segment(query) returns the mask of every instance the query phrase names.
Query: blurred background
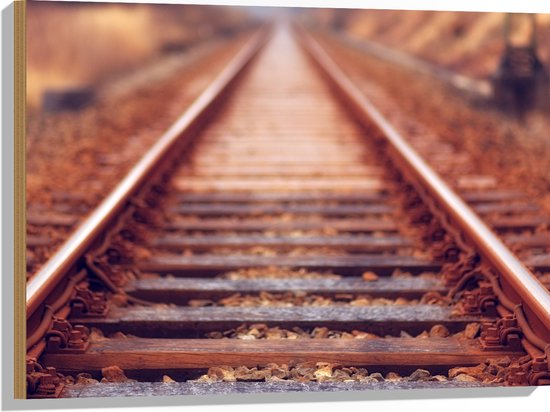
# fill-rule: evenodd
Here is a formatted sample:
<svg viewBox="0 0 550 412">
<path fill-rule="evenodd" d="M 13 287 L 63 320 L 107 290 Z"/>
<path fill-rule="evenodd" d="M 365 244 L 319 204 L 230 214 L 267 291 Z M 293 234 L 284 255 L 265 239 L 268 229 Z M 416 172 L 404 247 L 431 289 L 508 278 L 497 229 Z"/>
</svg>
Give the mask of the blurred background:
<svg viewBox="0 0 550 412">
<path fill-rule="evenodd" d="M 495 71 L 505 47 L 504 34 L 506 18 L 506 13 L 457 12 L 380 10 L 311 9 L 309 13 L 312 19 L 327 27 L 344 32 L 356 38 L 373 40 L 385 45 L 420 57 L 427 60 L 474 77 L 488 77 Z M 536 18 L 536 29 L 539 40 L 538 45 L 539 57 L 548 64 L 550 60 L 550 14 L 538 14 Z M 509 30 L 510 40 L 516 45 L 529 43 L 532 29 L 530 19 L 522 15 L 516 15 Z"/>
<path fill-rule="evenodd" d="M 296 14 L 302 21 L 322 29 L 341 33 L 352 39 L 370 41 L 416 57 L 443 68 L 474 78 L 489 79 L 499 70 L 508 43 L 522 46 L 534 44 L 538 59 L 548 68 L 550 63 L 550 14 L 538 15 L 534 18 L 512 18 L 502 13 L 446 12 L 383 10 L 311 9 L 296 8 L 292 9 L 179 5 L 29 1 L 27 13 L 27 93 L 28 107 L 32 111 L 55 103 L 55 91 L 91 88 L 169 54 L 183 52 L 204 40 L 222 36 L 226 37 L 257 23 L 260 19 L 285 14 Z"/>
<path fill-rule="evenodd" d="M 27 97 L 29 108 L 34 109 L 40 106 L 43 93 L 49 89 L 76 88 L 100 83 L 118 74 L 126 72 L 168 53 L 180 52 L 203 40 L 219 35 L 229 35 L 253 21 L 251 11 L 236 7 L 144 4 L 27 1 Z"/>
</svg>

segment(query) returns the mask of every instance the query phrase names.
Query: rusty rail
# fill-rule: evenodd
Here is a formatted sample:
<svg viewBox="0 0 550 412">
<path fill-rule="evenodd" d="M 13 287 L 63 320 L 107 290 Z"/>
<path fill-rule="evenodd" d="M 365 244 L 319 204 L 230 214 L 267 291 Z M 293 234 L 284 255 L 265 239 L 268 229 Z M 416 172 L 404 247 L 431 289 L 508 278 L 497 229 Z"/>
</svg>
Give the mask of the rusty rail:
<svg viewBox="0 0 550 412">
<path fill-rule="evenodd" d="M 450 218 L 455 225 L 462 230 L 467 239 L 475 246 L 481 257 L 485 260 L 502 275 L 502 279 L 510 285 L 510 289 L 519 297 L 521 303 L 543 324 L 546 329 L 550 331 L 550 294 L 542 284 L 517 258 L 462 199 L 456 194 L 404 139 L 390 123 L 376 108 L 370 100 L 364 95 L 326 52 L 304 29 L 296 27 L 302 45 L 324 75 L 331 83 L 343 99 L 350 105 L 361 122 L 376 125 L 395 154 L 396 163 L 404 175 L 412 181 L 413 185 L 423 187 L 436 203 Z"/>
<path fill-rule="evenodd" d="M 85 221 L 81 223 L 75 231 L 64 243 L 60 248 L 29 281 L 26 288 L 26 312 L 27 320 L 36 311 L 58 284 L 111 223 L 118 214 L 145 183 L 152 174 L 158 171 L 160 167 L 178 145 L 190 141 L 190 135 L 196 125 L 203 121 L 216 106 L 258 53 L 267 36 L 268 28 L 263 28 L 258 31 L 245 45 L 224 70 L 210 85 L 161 137 Z"/>
</svg>

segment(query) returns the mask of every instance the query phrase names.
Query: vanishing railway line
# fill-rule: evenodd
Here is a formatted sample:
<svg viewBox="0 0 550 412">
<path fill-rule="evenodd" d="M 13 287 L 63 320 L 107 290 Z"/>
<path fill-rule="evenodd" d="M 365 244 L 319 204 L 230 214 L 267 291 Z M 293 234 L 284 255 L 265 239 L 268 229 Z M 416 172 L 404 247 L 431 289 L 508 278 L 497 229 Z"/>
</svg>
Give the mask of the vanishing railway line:
<svg viewBox="0 0 550 412">
<path fill-rule="evenodd" d="M 190 394 L 224 391 L 344 390 L 349 389 L 477 386 L 501 384 L 537 385 L 549 383 L 550 297 L 537 275 L 549 271 L 548 235 L 539 230 L 545 219 L 520 193 L 463 186 L 455 188 L 460 198 L 437 176 L 339 70 L 311 36 L 280 26 L 273 35 L 258 32 L 214 83 L 175 124 L 45 265 L 30 278 L 27 289 L 28 339 L 28 393 L 29 397 Z M 528 271 L 494 233 L 513 246 L 533 272 Z M 66 376 L 76 377 L 76 384 L 68 383 Z M 492 233 L 472 209 L 492 227 Z"/>
</svg>

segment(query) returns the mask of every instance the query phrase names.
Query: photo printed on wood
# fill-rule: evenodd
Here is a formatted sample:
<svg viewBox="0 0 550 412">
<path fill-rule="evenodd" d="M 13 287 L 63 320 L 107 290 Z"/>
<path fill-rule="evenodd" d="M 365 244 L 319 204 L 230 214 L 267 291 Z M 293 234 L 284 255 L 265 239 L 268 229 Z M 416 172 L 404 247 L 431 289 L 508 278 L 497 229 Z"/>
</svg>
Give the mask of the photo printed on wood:
<svg viewBox="0 0 550 412">
<path fill-rule="evenodd" d="M 467 12 L 294 8 L 26 1 L 26 399 L 264 393 L 371 391 L 549 385 L 550 379 L 550 149 L 547 130 L 550 126 L 550 15 Z"/>
</svg>

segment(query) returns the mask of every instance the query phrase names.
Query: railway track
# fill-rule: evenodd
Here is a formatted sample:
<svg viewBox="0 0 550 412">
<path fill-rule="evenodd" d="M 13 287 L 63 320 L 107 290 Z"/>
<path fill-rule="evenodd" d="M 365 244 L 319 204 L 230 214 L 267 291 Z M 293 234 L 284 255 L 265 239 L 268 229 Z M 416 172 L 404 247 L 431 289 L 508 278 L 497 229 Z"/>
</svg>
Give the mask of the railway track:
<svg viewBox="0 0 550 412">
<path fill-rule="evenodd" d="M 28 397 L 124 396 L 237 392 L 460 387 L 496 385 L 540 385 L 549 383 L 550 297 L 539 277 L 548 269 L 547 254 L 527 253 L 525 261 L 534 271 L 529 271 L 473 211 L 519 251 L 545 248 L 545 235 L 535 235 L 541 219 L 534 206 L 522 203 L 519 194 L 464 185 L 451 189 L 433 172 L 305 31 L 281 26 L 268 36 L 264 30 L 251 39 L 224 71 L 54 255 L 27 283 Z"/>
</svg>

